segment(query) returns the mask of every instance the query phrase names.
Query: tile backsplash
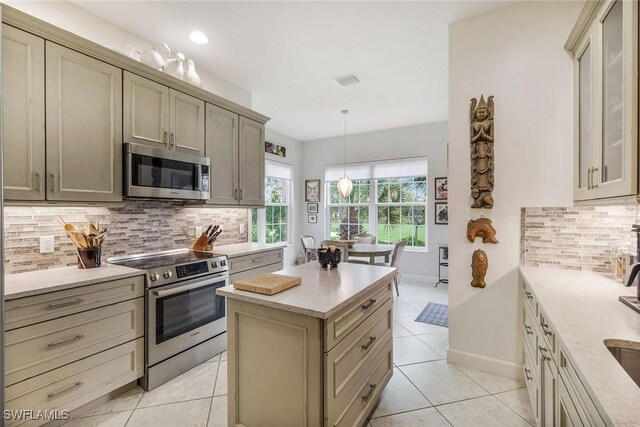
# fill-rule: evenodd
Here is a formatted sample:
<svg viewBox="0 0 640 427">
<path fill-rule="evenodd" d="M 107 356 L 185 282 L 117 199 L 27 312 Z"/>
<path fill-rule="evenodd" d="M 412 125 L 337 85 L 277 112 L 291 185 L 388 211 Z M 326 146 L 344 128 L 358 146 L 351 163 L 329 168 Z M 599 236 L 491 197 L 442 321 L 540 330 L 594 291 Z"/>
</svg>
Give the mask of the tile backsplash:
<svg viewBox="0 0 640 427">
<path fill-rule="evenodd" d="M 125 201 L 123 205 L 115 207 L 61 207 L 57 206 L 5 207 L 5 273 L 10 274 L 72 265 L 76 265 L 77 261 L 73 245 L 56 219 L 58 215 L 78 227 L 87 227 L 89 221 L 99 221 L 101 226 L 108 228 L 108 236 L 103 245 L 103 260 L 110 256 L 188 247 L 194 243 L 193 227 L 202 226 L 204 230 L 209 223 L 220 224 L 224 231 L 217 242 L 218 245 L 247 242 L 248 218 L 247 209 L 230 209 L 186 207 L 178 203 L 153 201 Z M 55 236 L 55 252 L 42 254 L 39 252 L 39 236 Z M 243 223 L 245 232 L 240 233 L 240 227 Z"/>
<path fill-rule="evenodd" d="M 640 220 L 640 209 L 636 206 L 600 206 L 594 207 L 546 208 L 523 208 L 521 214 L 521 264 L 529 266 L 541 266 L 612 273 L 613 245 L 621 245 L 627 247 L 634 255 L 636 250 L 636 235 L 630 231 L 633 224 L 638 224 Z"/>
</svg>

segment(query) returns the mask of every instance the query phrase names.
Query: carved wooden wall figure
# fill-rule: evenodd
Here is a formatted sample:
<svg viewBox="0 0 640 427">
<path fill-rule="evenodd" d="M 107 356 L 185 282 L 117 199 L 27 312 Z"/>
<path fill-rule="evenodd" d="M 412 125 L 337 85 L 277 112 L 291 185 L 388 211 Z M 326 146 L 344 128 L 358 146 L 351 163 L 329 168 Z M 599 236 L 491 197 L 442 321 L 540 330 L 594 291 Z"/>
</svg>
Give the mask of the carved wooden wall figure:
<svg viewBox="0 0 640 427">
<path fill-rule="evenodd" d="M 469 241 L 473 243 L 477 237 L 482 238 L 483 243 L 491 243 L 495 244 L 500 243 L 495 236 L 496 234 L 496 230 L 492 225 L 492 221 L 487 218 L 482 217 L 475 220 L 469 220 L 467 228 L 467 237 Z"/>
<path fill-rule="evenodd" d="M 484 279 L 486 273 L 488 269 L 488 258 L 485 252 L 479 249 L 474 252 L 472 258 L 472 277 L 471 286 L 476 287 L 483 288 L 487 285 Z"/>
<path fill-rule="evenodd" d="M 471 173 L 471 195 L 474 201 L 471 208 L 492 208 L 494 203 L 492 193 L 494 186 L 494 105 L 493 96 L 489 96 L 487 103 L 481 95 L 479 103 L 476 98 L 471 98 L 470 117 Z"/>
</svg>

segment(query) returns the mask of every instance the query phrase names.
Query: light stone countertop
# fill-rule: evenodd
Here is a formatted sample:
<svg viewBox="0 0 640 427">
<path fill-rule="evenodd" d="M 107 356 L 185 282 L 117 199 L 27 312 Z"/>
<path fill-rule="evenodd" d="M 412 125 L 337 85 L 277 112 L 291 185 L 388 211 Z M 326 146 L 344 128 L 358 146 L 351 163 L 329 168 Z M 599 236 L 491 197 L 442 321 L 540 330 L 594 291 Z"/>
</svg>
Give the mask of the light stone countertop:
<svg viewBox="0 0 640 427">
<path fill-rule="evenodd" d="M 273 244 L 268 244 L 249 242 L 241 243 L 219 246 L 215 246 L 211 252 L 216 254 L 225 255 L 230 258 L 273 250 L 283 248 L 287 246 L 285 243 Z"/>
<path fill-rule="evenodd" d="M 616 339 L 640 342 L 640 314 L 618 300 L 619 295 L 636 295 L 636 287 L 627 287 L 607 276 L 598 273 L 535 267 L 520 267 L 521 275 L 537 298 L 550 323 L 557 331 L 561 345 L 568 351 L 567 355 L 593 399 L 596 406 L 608 424 L 629 426 L 640 425 L 640 389 L 613 357 L 603 343 L 604 339 Z"/>
<path fill-rule="evenodd" d="M 217 293 L 228 298 L 235 299 L 318 318 L 325 319 L 366 293 L 368 289 L 389 282 L 398 273 L 396 268 L 345 263 L 340 263 L 336 270 L 323 270 L 317 262 L 310 262 L 299 266 L 288 267 L 275 273 L 285 275 L 301 277 L 301 284 L 271 296 L 234 289 L 232 285 L 218 289 Z"/>
<path fill-rule="evenodd" d="M 5 288 L 5 300 L 9 300 L 78 287 L 145 274 L 145 271 L 111 264 L 103 263 L 101 267 L 90 269 L 80 269 L 74 266 L 7 275 L 4 276 Z"/>
</svg>

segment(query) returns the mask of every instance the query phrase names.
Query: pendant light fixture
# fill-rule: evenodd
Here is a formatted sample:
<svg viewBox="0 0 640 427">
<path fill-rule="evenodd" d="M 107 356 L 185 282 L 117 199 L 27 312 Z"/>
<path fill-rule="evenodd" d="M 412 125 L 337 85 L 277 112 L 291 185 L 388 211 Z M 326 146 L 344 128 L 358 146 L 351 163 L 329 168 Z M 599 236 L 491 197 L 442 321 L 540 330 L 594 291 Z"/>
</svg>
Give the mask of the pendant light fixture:
<svg viewBox="0 0 640 427">
<path fill-rule="evenodd" d="M 339 179 L 338 184 L 338 190 L 343 198 L 348 198 L 352 190 L 352 182 L 350 178 L 346 174 L 346 116 L 350 111 L 345 109 L 341 111 L 343 115 L 343 176 Z"/>
</svg>

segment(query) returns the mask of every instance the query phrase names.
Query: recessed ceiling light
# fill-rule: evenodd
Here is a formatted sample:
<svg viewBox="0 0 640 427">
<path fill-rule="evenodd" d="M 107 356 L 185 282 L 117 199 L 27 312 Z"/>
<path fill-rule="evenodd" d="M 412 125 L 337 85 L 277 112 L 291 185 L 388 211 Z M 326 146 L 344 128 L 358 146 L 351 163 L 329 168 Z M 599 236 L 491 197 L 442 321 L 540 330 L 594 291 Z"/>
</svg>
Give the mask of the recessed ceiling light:
<svg viewBox="0 0 640 427">
<path fill-rule="evenodd" d="M 197 31 L 190 32 L 192 33 L 189 36 L 190 40 L 198 44 L 206 44 L 209 42 L 209 38 L 203 33 L 200 31 L 195 30 Z"/>
</svg>

